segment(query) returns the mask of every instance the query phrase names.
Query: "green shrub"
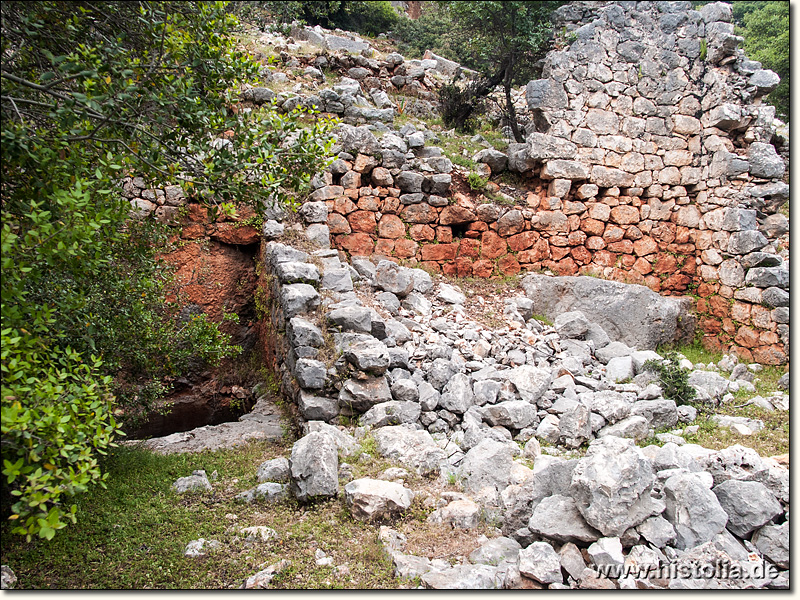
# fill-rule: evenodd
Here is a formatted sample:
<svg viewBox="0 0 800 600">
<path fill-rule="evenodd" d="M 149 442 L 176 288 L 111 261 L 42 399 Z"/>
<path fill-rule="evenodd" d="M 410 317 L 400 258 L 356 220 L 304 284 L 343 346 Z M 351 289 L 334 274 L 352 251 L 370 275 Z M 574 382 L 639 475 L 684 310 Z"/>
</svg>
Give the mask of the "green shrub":
<svg viewBox="0 0 800 600">
<path fill-rule="evenodd" d="M 3 375 L 4 379 L 2 412 L 3 474 L 15 501 L 11 507 L 14 533 L 26 535 L 30 539 L 34 533 L 49 540 L 70 521 L 75 522 L 75 506 L 67 507 L 64 503 L 74 494 L 85 491 L 91 482 L 103 482 L 105 475 L 101 475 L 96 454 L 103 454 L 119 431 L 112 413 L 112 397 L 109 392 L 111 377 L 101 375 L 102 362 L 93 355 L 87 365 L 81 355 L 70 348 L 47 350 L 16 330 L 9 328 L 2 331 Z M 14 356 L 14 364 L 6 366 L 6 358 Z"/>
<path fill-rule="evenodd" d="M 421 58 L 427 49 L 437 54 L 465 65 L 470 58 L 466 49 L 465 41 L 455 34 L 455 26 L 446 4 L 442 2 L 427 2 L 424 7 L 422 14 L 418 19 L 413 20 L 400 15 L 391 32 L 397 41 L 399 51 L 408 58 Z"/>
<path fill-rule="evenodd" d="M 389 31 L 398 20 L 398 14 L 387 0 L 376 1 L 358 0 L 332 0 L 307 2 L 297 1 L 281 1 L 263 0 L 254 2 L 234 2 L 235 9 L 251 18 L 256 15 L 258 9 L 266 10 L 279 24 L 287 24 L 293 21 L 298 21 L 311 25 L 320 25 L 327 28 L 339 28 L 372 36 Z"/>
<path fill-rule="evenodd" d="M 232 112 L 234 86 L 258 73 L 258 65 L 238 51 L 230 34 L 238 23 L 221 2 L 96 2 L 85 4 L 45 1 L 2 3 L 2 183 L 0 188 L 2 325 L 1 369 L 3 510 L 16 522 L 14 532 L 48 538 L 75 518 L 69 498 L 104 479 L 96 460 L 119 432 L 114 414 L 142 414 L 166 388 L 161 379 L 186 373 L 239 351 L 205 315 L 182 319 L 178 305 L 165 303 L 169 274 L 155 257 L 167 249 L 164 228 L 128 218 L 131 206 L 121 195 L 119 183 L 125 173 L 140 173 L 154 188 L 179 181 L 188 192 L 216 207 L 235 200 L 248 203 L 260 214 L 267 198 L 289 199 L 304 188 L 325 159 L 330 144 L 325 135 L 330 123 L 303 124 L 300 111 L 284 116 L 270 110 Z M 230 144 L 213 144 L 221 132 L 232 131 Z"/>
<path fill-rule="evenodd" d="M 477 191 L 483 191 L 488 183 L 488 179 L 481 177 L 476 173 L 470 173 L 467 179 L 470 189 Z"/>
<path fill-rule="evenodd" d="M 696 391 L 688 382 L 689 371 L 687 369 L 680 367 L 677 353 L 673 352 L 667 352 L 663 361 L 653 360 L 649 360 L 644 363 L 644 369 L 656 374 L 658 376 L 665 398 L 674 400 L 678 406 L 690 403 L 696 396 Z"/>
<path fill-rule="evenodd" d="M 473 133 L 479 125 L 479 118 L 486 110 L 486 100 L 478 94 L 481 84 L 477 81 L 470 81 L 466 83 L 460 84 L 453 80 L 442 86 L 439 91 L 439 105 L 443 123 L 448 127 L 455 127 L 457 131 L 464 133 Z"/>
</svg>

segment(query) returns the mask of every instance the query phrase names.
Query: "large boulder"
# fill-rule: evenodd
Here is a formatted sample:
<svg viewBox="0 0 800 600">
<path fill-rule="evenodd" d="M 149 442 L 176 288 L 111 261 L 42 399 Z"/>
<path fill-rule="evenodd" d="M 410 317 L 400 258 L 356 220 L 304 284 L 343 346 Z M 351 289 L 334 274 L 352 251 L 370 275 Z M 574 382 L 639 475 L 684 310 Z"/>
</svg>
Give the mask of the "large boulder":
<svg viewBox="0 0 800 600">
<path fill-rule="evenodd" d="M 770 491 L 761 483 L 754 481 L 742 481 L 731 479 L 716 486 L 712 489 L 723 509 L 728 515 L 727 529 L 743 539 L 756 529 L 766 524 L 783 512 L 781 505 Z"/>
<path fill-rule="evenodd" d="M 523 365 L 502 372 L 502 376 L 513 384 L 520 396 L 522 400 L 534 404 L 541 398 L 548 389 L 553 380 L 554 376 L 553 372 L 548 369 L 535 367 L 531 365 Z"/>
<path fill-rule="evenodd" d="M 548 584 L 557 582 L 562 584 L 563 578 L 561 571 L 561 564 L 559 556 L 555 551 L 551 545 L 545 542 L 535 542 L 519 552 L 519 558 L 520 572 L 525 576 L 544 584 Z"/>
<path fill-rule="evenodd" d="M 391 482 L 364 478 L 352 481 L 345 486 L 345 500 L 354 517 L 359 520 L 366 521 L 385 520 L 399 515 L 410 507 L 413 497 L 413 493 L 402 485 Z"/>
<path fill-rule="evenodd" d="M 543 499 L 535 508 L 528 523 L 528 529 L 533 533 L 558 542 L 590 543 L 600 538 L 602 534 L 589 525 L 579 511 L 573 497 L 556 494 Z"/>
<path fill-rule="evenodd" d="M 498 491 L 505 489 L 510 484 L 512 469 L 514 463 L 509 445 L 492 439 L 486 438 L 468 451 L 459 467 L 459 474 L 462 479 L 465 490 L 469 493 L 477 493 L 486 488 L 493 488 Z"/>
<path fill-rule="evenodd" d="M 689 314 L 687 304 L 673 298 L 663 297 L 643 286 L 603 280 L 585 276 L 552 277 L 539 274 L 532 274 L 523 279 L 522 286 L 528 298 L 533 301 L 537 311 L 554 320 L 564 312 L 581 311 L 590 322 L 599 324 L 612 340 L 622 342 L 634 348 L 653 350 L 659 345 L 685 339 L 693 333 L 694 320 Z"/>
<path fill-rule="evenodd" d="M 337 140 L 335 147 L 335 151 L 349 151 L 353 150 L 355 154 L 375 154 L 379 152 L 381 147 L 379 142 L 367 126 L 356 127 L 351 125 L 341 124 L 335 133 Z"/>
<path fill-rule="evenodd" d="M 665 517 L 674 526 L 676 533 L 676 547 L 680 549 L 692 548 L 709 541 L 725 529 L 728 519 L 716 496 L 711 490 L 712 477 L 703 477 L 708 473 L 678 473 L 667 479 L 664 485 L 664 495 L 666 504 Z"/>
<path fill-rule="evenodd" d="M 660 513 L 664 506 L 650 496 L 655 482 L 651 463 L 631 439 L 624 439 L 613 436 L 607 436 L 591 442 L 585 457 L 579 460 L 572 477 L 570 492 L 580 512 L 589 524 L 600 531 L 605 536 L 621 536 L 627 529 L 637 526 L 649 516 Z"/>
<path fill-rule="evenodd" d="M 509 534 L 528 526 L 529 520 L 538 504 L 548 497 L 568 494 L 572 476 L 577 460 L 567 460 L 551 457 L 544 456 L 536 459 L 536 465 L 533 476 L 525 480 L 522 484 L 509 487 L 503 494 L 505 510 L 503 529 L 505 533 Z M 551 519 L 536 520 L 546 526 Z"/>
<path fill-rule="evenodd" d="M 443 408 L 454 413 L 463 414 L 475 403 L 475 399 L 470 378 L 466 374 L 457 373 L 451 377 L 444 387 L 438 404 Z"/>
<path fill-rule="evenodd" d="M 763 527 L 754 533 L 751 541 L 762 554 L 781 568 L 789 569 L 789 522 L 787 521 L 778 526 L 768 525 Z"/>
<path fill-rule="evenodd" d="M 292 490 L 299 501 L 304 502 L 316 499 L 336 496 L 338 492 L 338 458 L 337 447 L 334 441 L 330 436 L 320 432 L 312 432 L 300 439 L 293 445 L 290 461 L 290 466 L 292 482 Z"/>
<path fill-rule="evenodd" d="M 370 338 L 351 345 L 346 351 L 344 355 L 348 362 L 352 364 L 355 368 L 361 371 L 369 372 L 375 375 L 381 375 L 386 372 L 390 365 L 390 360 L 389 351 L 385 344 L 373 338 Z"/>
<path fill-rule="evenodd" d="M 505 560 L 512 561 L 516 561 L 521 549 L 520 545 L 516 540 L 506 537 L 498 537 L 489 540 L 469 555 L 469 559 L 472 564 L 483 564 L 496 565 Z"/>
<path fill-rule="evenodd" d="M 412 270 L 406 267 L 402 267 L 390 261 L 380 261 L 377 267 L 376 274 L 376 283 L 379 288 L 385 291 L 390 292 L 400 297 L 404 297 L 414 289 L 415 282 Z"/>
<path fill-rule="evenodd" d="M 520 430 L 532 424 L 535 420 L 537 416 L 536 406 L 524 401 L 505 401 L 493 405 L 487 406 L 484 410 L 484 418 L 490 425 L 495 426 L 499 425 L 511 429 Z"/>
<path fill-rule="evenodd" d="M 443 570 L 433 570 L 422 575 L 420 579 L 427 589 L 496 589 L 500 587 L 498 579 L 498 568 L 490 565 L 459 565 Z"/>
<path fill-rule="evenodd" d="M 417 402 L 403 402 L 394 400 L 387 402 L 377 404 L 368 410 L 361 418 L 361 422 L 364 426 L 377 427 L 383 427 L 387 425 L 397 425 L 405 423 L 415 423 L 419 418 L 421 411 L 421 405 Z"/>
<path fill-rule="evenodd" d="M 384 375 L 379 377 L 368 377 L 364 379 L 348 379 L 343 385 L 339 395 L 339 406 L 348 408 L 357 412 L 365 412 L 375 405 L 382 403 L 392 401 L 391 391 Z"/>
<path fill-rule="evenodd" d="M 426 475 L 437 471 L 440 463 L 446 459 L 445 453 L 436 443 L 429 433 L 423 430 L 417 430 L 409 426 L 388 426 L 375 430 L 373 434 L 379 453 L 386 458 L 400 462 L 405 466 L 414 469 L 421 475 Z"/>
</svg>

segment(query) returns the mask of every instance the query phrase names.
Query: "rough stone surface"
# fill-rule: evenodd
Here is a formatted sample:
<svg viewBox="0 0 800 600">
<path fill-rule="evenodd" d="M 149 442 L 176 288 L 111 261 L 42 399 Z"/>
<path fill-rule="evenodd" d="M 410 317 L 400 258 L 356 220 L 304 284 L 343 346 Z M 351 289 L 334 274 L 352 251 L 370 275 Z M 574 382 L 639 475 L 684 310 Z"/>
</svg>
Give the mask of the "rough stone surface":
<svg viewBox="0 0 800 600">
<path fill-rule="evenodd" d="M 761 483 L 754 481 L 748 481 L 728 480 L 714 487 L 712 491 L 716 496 L 722 508 L 728 515 L 727 529 L 740 538 L 744 538 L 756 529 L 766 524 L 782 512 L 781 506 L 772 493 Z"/>
<path fill-rule="evenodd" d="M 530 531 L 546 538 L 561 542 L 590 543 L 600 538 L 602 534 L 587 523 L 572 497 L 556 494 L 542 499 L 533 511 L 528 524 Z"/>
<path fill-rule="evenodd" d="M 520 544 L 514 539 L 506 537 L 498 537 L 489 540 L 470 554 L 469 559 L 472 564 L 480 564 L 497 565 L 504 561 L 515 561 L 519 555 L 521 548 Z"/>
<path fill-rule="evenodd" d="M 572 478 L 571 493 L 579 510 L 589 524 L 608 536 L 621 536 L 626 530 L 639 524 L 646 518 L 661 511 L 663 504 L 660 508 L 650 495 L 654 482 L 651 463 L 635 445 L 633 441 L 612 436 L 608 436 L 591 442 L 585 457 L 579 460 Z"/>
<path fill-rule="evenodd" d="M 519 562 L 520 572 L 525 576 L 545 584 L 564 581 L 561 574 L 561 564 L 559 556 L 555 551 L 551 545 L 545 542 L 536 542 L 519 551 Z"/>
<path fill-rule="evenodd" d="M 382 261 L 377 265 L 376 278 L 376 282 L 379 287 L 385 291 L 392 293 L 399 297 L 404 297 L 414 289 L 414 280 L 413 275 L 409 269 L 402 267 L 390 261 Z"/>
<path fill-rule="evenodd" d="M 709 541 L 724 529 L 729 518 L 722 508 L 717 498 L 711 490 L 711 480 L 706 481 L 701 475 L 694 473 L 680 473 L 668 478 L 664 484 L 664 496 L 666 504 L 665 517 L 674 526 L 676 533 L 676 547 L 682 549 L 690 548 Z"/>
<path fill-rule="evenodd" d="M 340 406 L 350 408 L 358 412 L 365 412 L 373 406 L 384 402 L 388 402 L 392 399 L 390 389 L 385 377 L 381 376 L 379 377 L 368 377 L 364 379 L 348 379 L 343 385 L 339 395 L 339 402 Z"/>
<path fill-rule="evenodd" d="M 500 491 L 509 485 L 511 478 L 511 471 L 513 463 L 511 452 L 508 445 L 491 439 L 485 439 L 467 452 L 459 468 L 459 474 L 462 479 L 464 487 L 467 492 L 476 493 L 488 487 Z"/>
<path fill-rule="evenodd" d="M 212 487 L 204 470 L 199 470 L 194 472 L 191 476 L 183 477 L 178 479 L 173 483 L 172 488 L 175 492 L 180 494 L 188 492 L 197 492 L 212 491 Z"/>
<path fill-rule="evenodd" d="M 410 507 L 414 494 L 408 489 L 397 483 L 365 478 L 352 481 L 345 486 L 345 500 L 353 515 L 357 520 L 368 521 L 387 520 L 400 515 Z"/>
<path fill-rule="evenodd" d="M 263 462 L 259 466 L 257 472 L 257 479 L 260 483 L 267 482 L 272 482 L 283 483 L 288 481 L 290 477 L 290 465 L 286 458 L 281 457 Z"/>
<path fill-rule="evenodd" d="M 422 475 L 426 475 L 434 472 L 439 468 L 439 463 L 445 460 L 445 453 L 435 442 L 427 431 L 421 431 L 401 426 L 390 426 L 380 428 L 373 433 L 379 452 L 385 457 L 399 462 L 407 467 L 412 468 Z"/>
<path fill-rule="evenodd" d="M 563 277 L 555 278 L 533 273 L 522 280 L 522 286 L 528 298 L 534 301 L 537 310 L 552 319 L 565 312 L 580 311 L 591 321 L 599 324 L 612 339 L 640 349 L 653 350 L 659 345 L 669 343 L 681 338 L 685 335 L 682 327 L 688 316 L 680 303 L 670 298 L 663 297 L 642 286 L 625 284 L 588 277 Z"/>
<path fill-rule="evenodd" d="M 296 442 L 292 448 L 290 463 L 292 482 L 292 487 L 294 494 L 299 501 L 306 502 L 314 499 L 337 496 L 338 492 L 338 457 L 336 445 L 329 435 L 318 432 L 312 432 Z"/>
<path fill-rule="evenodd" d="M 762 527 L 753 534 L 752 541 L 758 550 L 768 559 L 781 568 L 789 569 L 789 522 L 787 521 L 782 524 L 777 526 L 769 525 Z"/>
<path fill-rule="evenodd" d="M 419 403 L 415 402 L 401 402 L 392 400 L 388 402 L 377 404 L 372 407 L 362 416 L 361 421 L 364 426 L 383 427 L 387 425 L 399 425 L 404 423 L 413 424 L 419 419 L 421 411 L 421 407 Z"/>
</svg>

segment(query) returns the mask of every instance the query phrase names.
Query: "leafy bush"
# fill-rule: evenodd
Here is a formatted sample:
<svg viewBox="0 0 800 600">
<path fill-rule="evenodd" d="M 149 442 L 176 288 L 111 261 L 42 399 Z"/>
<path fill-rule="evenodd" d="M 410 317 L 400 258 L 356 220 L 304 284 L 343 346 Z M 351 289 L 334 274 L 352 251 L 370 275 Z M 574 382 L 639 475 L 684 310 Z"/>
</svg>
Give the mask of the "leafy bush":
<svg viewBox="0 0 800 600">
<path fill-rule="evenodd" d="M 470 189 L 477 191 L 483 191 L 489 179 L 481 177 L 476 173 L 470 173 L 467 178 Z"/>
<path fill-rule="evenodd" d="M 168 274 L 155 257 L 165 249 L 166 236 L 158 226 L 129 219 L 130 205 L 121 195 L 118 183 L 126 172 L 140 173 L 155 187 L 177 181 L 190 193 L 216 206 L 235 200 L 249 203 L 261 214 L 266 199 L 292 199 L 324 161 L 329 144 L 324 135 L 331 124 L 320 120 L 306 126 L 299 111 L 284 117 L 273 110 L 233 111 L 232 86 L 258 73 L 258 65 L 237 51 L 229 34 L 238 23 L 221 2 L 98 2 L 84 4 L 44 1 L 0 3 L 2 18 L 2 184 L 0 188 L 2 292 L 2 473 L 6 480 L 2 507 L 16 523 L 14 532 L 48 538 L 75 518 L 70 497 L 103 479 L 97 460 L 119 432 L 114 413 L 139 414 L 165 389 L 160 378 L 183 373 L 238 351 L 204 315 L 182 321 L 178 306 L 164 304 Z M 224 131 L 231 143 L 218 143 Z"/>
<path fill-rule="evenodd" d="M 479 124 L 478 117 L 486 111 L 485 99 L 478 94 L 481 84 L 475 80 L 460 84 L 453 80 L 439 88 L 439 104 L 443 123 L 448 127 L 454 127 L 458 131 L 464 133 L 473 133 Z"/>
<path fill-rule="evenodd" d="M 767 98 L 770 103 L 776 107 L 778 116 L 788 122 L 790 114 L 790 85 L 789 81 L 790 69 L 790 14 L 788 2 L 753 2 L 756 8 L 744 16 L 745 29 L 738 32 L 746 37 L 744 47 L 749 58 L 760 61 L 765 69 L 772 69 L 782 78 L 780 84 Z"/>
<path fill-rule="evenodd" d="M 397 21 L 392 30 L 393 37 L 397 40 L 399 51 L 409 58 L 421 58 L 427 49 L 439 55 L 466 65 L 470 58 L 465 49 L 464 39 L 455 33 L 453 20 L 447 2 L 426 2 L 421 16 L 414 20 L 401 16 Z"/>
<path fill-rule="evenodd" d="M 36 533 L 50 540 L 57 530 L 67 525 L 65 519 L 75 521 L 75 505 L 68 510 L 62 507 L 63 498 L 85 491 L 91 482 L 101 482 L 106 477 L 100 474 L 96 453 L 103 454 L 119 431 L 112 414 L 112 398 L 109 393 L 110 376 L 101 376 L 101 361 L 92 355 L 87 365 L 79 353 L 69 348 L 48 350 L 40 347 L 30 339 L 9 328 L 2 331 L 2 351 L 4 384 L 2 414 L 3 472 L 11 494 L 16 500 L 11 507 L 11 519 L 16 522 L 12 532 L 27 535 Z M 7 357 L 14 357 L 15 363 L 10 369 L 6 365 Z"/>
<path fill-rule="evenodd" d="M 676 352 L 672 351 L 666 353 L 663 361 L 653 360 L 649 360 L 644 363 L 644 368 L 658 376 L 665 398 L 674 400 L 678 406 L 690 403 L 696 396 L 696 391 L 688 382 L 689 370 L 681 367 Z"/>
<path fill-rule="evenodd" d="M 281 1 L 264 0 L 252 2 L 236 2 L 232 4 L 242 11 L 253 8 L 265 9 L 278 23 L 285 24 L 298 21 L 311 25 L 320 25 L 327 28 L 339 28 L 373 36 L 389 31 L 398 19 L 398 15 L 389 1 L 345 0 L 330 0 L 309 2 L 297 1 Z"/>
</svg>

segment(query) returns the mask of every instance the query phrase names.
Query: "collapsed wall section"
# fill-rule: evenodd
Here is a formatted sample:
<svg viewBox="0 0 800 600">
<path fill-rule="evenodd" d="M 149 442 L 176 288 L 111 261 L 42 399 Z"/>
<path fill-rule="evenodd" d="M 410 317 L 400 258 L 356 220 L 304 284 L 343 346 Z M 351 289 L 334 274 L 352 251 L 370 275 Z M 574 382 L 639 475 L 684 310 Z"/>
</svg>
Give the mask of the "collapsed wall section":
<svg viewBox="0 0 800 600">
<path fill-rule="evenodd" d="M 776 212 L 788 197 L 788 186 L 782 180 L 786 167 L 775 147 L 775 109 L 762 101 L 779 83 L 779 76 L 746 57 L 738 47 L 743 40 L 734 34 L 731 5 L 719 2 L 692 11 L 690 2 L 573 2 L 556 11 L 556 25 L 572 43 L 547 55 L 542 79 L 527 84 L 527 102 L 538 131 L 530 135 L 524 148 L 512 148 L 546 179 L 596 184 L 599 198 L 617 188 L 634 210 L 626 210 L 631 225 L 660 244 L 672 238 L 674 260 L 642 255 L 630 266 L 647 278 L 651 268 L 675 273 L 682 280 L 668 290 L 695 293 L 702 327 L 716 342 L 736 344 L 744 357 L 770 363 L 783 362 L 788 351 L 788 271 L 778 253 L 779 248 L 764 236 L 776 238 L 788 231 L 788 221 Z M 656 216 L 663 207 L 668 211 L 668 221 L 677 227 L 665 230 Z"/>
<path fill-rule="evenodd" d="M 311 201 L 327 204 L 326 227 L 334 246 L 356 256 L 378 254 L 451 275 L 485 277 L 546 269 L 560 275 L 587 274 L 645 285 L 665 295 L 693 295 L 708 343 L 722 347 L 734 346 L 744 359 L 771 364 L 784 363 L 788 354 L 788 255 L 780 246 L 789 221 L 777 211 L 788 197 L 788 185 L 782 181 L 786 166 L 774 147 L 774 109 L 761 101 L 778 84 L 778 76 L 745 57 L 737 47 L 742 40 L 733 34 L 730 5 L 717 2 L 694 12 L 689 2 L 572 2 L 556 13 L 563 45 L 545 58 L 544 78 L 528 83 L 526 93 L 531 125 L 525 144 L 510 143 L 507 155 L 490 149 L 474 157 L 492 175 L 507 169 L 521 173 L 530 183 L 527 197 L 499 204 L 453 192 L 453 165 L 435 145 L 437 133 L 408 126 L 375 137 L 366 127 L 341 126 L 337 161 L 316 179 Z"/>
</svg>

